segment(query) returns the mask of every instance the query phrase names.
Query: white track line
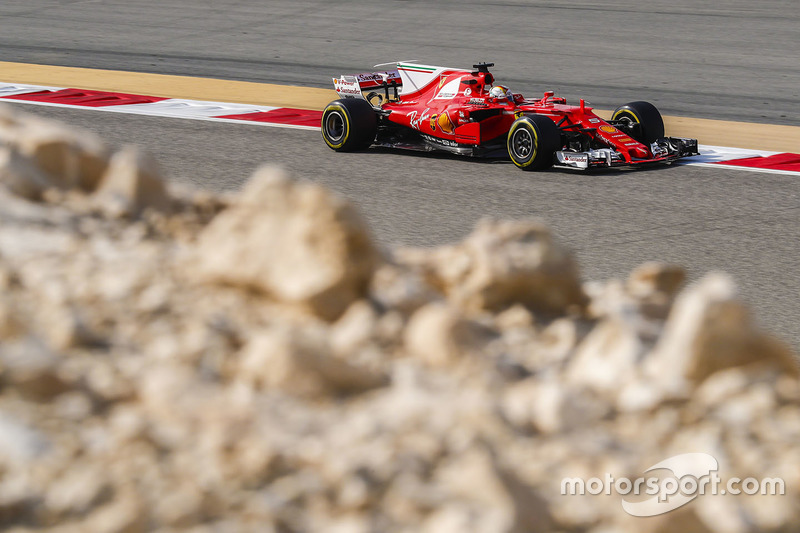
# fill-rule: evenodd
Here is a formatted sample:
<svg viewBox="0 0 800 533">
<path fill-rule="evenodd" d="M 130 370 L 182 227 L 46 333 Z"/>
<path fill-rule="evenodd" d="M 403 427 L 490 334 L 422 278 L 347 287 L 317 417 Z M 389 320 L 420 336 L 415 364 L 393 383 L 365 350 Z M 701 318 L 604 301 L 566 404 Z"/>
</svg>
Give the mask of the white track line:
<svg viewBox="0 0 800 533">
<path fill-rule="evenodd" d="M 708 145 L 700 145 L 698 148 L 702 147 L 701 155 L 693 157 L 693 161 L 699 163 L 711 163 L 736 159 L 761 156 L 766 157 L 777 154 L 782 152 L 775 152 L 760 150 L 738 148 L 724 147 Z"/>
<path fill-rule="evenodd" d="M 743 171 L 776 174 L 800 176 L 800 172 L 776 169 L 749 167 L 733 165 L 721 165 L 716 163 L 753 157 L 767 157 L 778 154 L 783 152 L 778 152 L 737 148 L 715 146 L 707 145 L 699 145 L 698 148 L 700 155 L 678 161 L 678 163 L 684 165 L 701 166 L 709 168 L 723 168 Z"/>
<path fill-rule="evenodd" d="M 727 169 L 763 173 L 789 175 L 796 176 L 800 176 L 800 172 L 794 171 L 775 169 L 739 166 L 735 165 L 724 165 L 712 163 L 697 162 L 693 162 L 689 160 L 681 160 L 678 164 L 690 166 L 698 166 L 718 169 Z"/>
<path fill-rule="evenodd" d="M 161 101 L 145 104 L 132 104 L 112 106 L 116 112 L 121 112 L 180 118 L 186 116 L 212 118 L 228 115 L 236 115 L 269 111 L 280 109 L 279 107 L 256 107 L 244 104 L 231 104 L 215 102 L 177 99 L 168 99 Z"/>
<path fill-rule="evenodd" d="M 21 94 L 27 94 L 33 92 L 46 91 L 44 90 L 56 91 L 61 90 L 64 88 L 55 87 L 31 85 L 18 84 L 0 83 L 0 97 L 5 96 L 11 96 Z"/>
</svg>

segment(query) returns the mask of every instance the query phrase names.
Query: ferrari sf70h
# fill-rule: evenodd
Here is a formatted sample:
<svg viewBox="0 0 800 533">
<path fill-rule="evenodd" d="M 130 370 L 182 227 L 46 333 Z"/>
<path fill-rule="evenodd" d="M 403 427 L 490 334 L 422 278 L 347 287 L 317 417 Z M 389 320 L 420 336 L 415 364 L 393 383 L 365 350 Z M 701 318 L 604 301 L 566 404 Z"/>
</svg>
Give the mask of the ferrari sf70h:
<svg viewBox="0 0 800 533">
<path fill-rule="evenodd" d="M 323 113 L 321 127 L 324 140 L 331 149 L 339 151 L 361 150 L 373 145 L 395 148 L 427 151 L 438 150 L 469 156 L 510 158 L 515 165 L 525 171 L 552 167 L 587 169 L 601 167 L 642 166 L 657 163 L 670 163 L 679 158 L 697 154 L 697 139 L 665 137 L 663 120 L 658 110 L 649 102 L 637 101 L 617 107 L 610 120 L 601 119 L 581 98 L 578 105 L 568 105 L 566 100 L 547 90 L 541 99 L 528 99 L 495 82 L 488 63 L 475 64 L 472 70 L 454 69 L 399 61 L 394 70 L 342 76 L 332 80 L 340 99 L 328 104 Z"/>
</svg>

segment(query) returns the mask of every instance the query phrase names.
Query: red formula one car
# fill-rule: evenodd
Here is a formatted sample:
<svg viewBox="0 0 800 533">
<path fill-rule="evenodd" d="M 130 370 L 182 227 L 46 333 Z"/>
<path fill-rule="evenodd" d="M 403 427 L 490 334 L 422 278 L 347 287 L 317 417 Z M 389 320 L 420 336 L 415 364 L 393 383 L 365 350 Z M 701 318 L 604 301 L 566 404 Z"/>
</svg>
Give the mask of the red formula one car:
<svg viewBox="0 0 800 533">
<path fill-rule="evenodd" d="M 625 104 L 615 110 L 611 120 L 602 120 L 581 99 L 579 105 L 568 105 L 566 100 L 549 91 L 541 99 L 531 100 L 510 92 L 504 85 L 496 85 L 489 69 L 493 63 L 480 63 L 468 71 L 399 61 L 395 70 L 368 73 L 334 78 L 335 89 L 341 98 L 328 105 L 323 112 L 321 128 L 324 140 L 332 150 L 349 151 L 364 149 L 372 145 L 425 151 L 438 150 L 479 157 L 509 157 L 516 166 L 524 170 L 544 169 L 552 166 L 579 169 L 602 167 L 640 166 L 657 163 L 669 163 L 679 158 L 697 154 L 697 140 L 664 136 L 664 126 L 660 113 L 652 104 L 640 101 Z"/>
</svg>

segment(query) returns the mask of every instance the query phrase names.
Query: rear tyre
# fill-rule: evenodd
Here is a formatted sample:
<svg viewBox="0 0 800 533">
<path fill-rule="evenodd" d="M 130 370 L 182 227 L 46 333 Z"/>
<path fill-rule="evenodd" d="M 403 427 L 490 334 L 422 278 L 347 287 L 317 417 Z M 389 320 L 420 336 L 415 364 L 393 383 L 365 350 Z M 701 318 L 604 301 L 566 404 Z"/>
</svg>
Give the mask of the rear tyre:
<svg viewBox="0 0 800 533">
<path fill-rule="evenodd" d="M 561 136 L 557 126 L 550 118 L 542 116 L 532 115 L 519 118 L 512 124 L 507 137 L 507 147 L 510 158 L 515 165 L 523 170 L 542 170 L 552 166 L 555 151 L 561 147 Z"/>
<path fill-rule="evenodd" d="M 634 139 L 649 146 L 659 138 L 664 137 L 664 127 L 663 120 L 660 113 L 655 106 L 650 103 L 643 101 L 638 101 L 625 104 L 617 108 L 612 115 L 612 120 L 617 121 L 621 121 L 627 127 L 623 127 Z"/>
<path fill-rule="evenodd" d="M 372 107 L 367 101 L 359 99 L 341 99 L 330 103 L 323 112 L 321 124 L 322 136 L 328 146 L 335 151 L 352 151 L 366 149 L 373 143 L 377 130 L 377 117 Z"/>
</svg>

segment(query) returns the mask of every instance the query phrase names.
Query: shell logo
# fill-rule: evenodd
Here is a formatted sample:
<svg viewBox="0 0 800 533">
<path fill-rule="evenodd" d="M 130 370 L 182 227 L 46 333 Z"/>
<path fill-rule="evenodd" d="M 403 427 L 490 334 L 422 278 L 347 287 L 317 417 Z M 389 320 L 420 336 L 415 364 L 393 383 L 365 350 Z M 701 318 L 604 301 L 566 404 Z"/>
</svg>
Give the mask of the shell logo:
<svg viewBox="0 0 800 533">
<path fill-rule="evenodd" d="M 450 134 L 454 132 L 454 125 L 450 119 L 447 113 L 441 113 L 438 118 L 437 122 L 442 132 Z"/>
<path fill-rule="evenodd" d="M 599 127 L 599 130 L 606 133 L 617 133 L 618 130 L 614 127 L 609 125 L 604 125 Z"/>
</svg>

